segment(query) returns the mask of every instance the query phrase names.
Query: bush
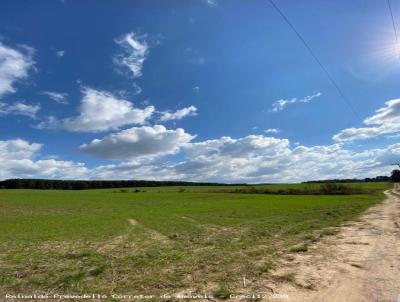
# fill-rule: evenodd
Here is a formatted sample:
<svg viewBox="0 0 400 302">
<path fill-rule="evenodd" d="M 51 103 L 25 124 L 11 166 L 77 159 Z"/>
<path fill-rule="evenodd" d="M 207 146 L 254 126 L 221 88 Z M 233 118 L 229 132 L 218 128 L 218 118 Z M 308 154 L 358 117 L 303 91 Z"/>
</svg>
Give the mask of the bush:
<svg viewBox="0 0 400 302">
<path fill-rule="evenodd" d="M 258 188 L 253 186 L 249 187 L 240 188 L 232 190 L 227 190 L 221 191 L 228 193 L 236 193 L 263 194 L 267 194 L 290 195 L 343 195 L 362 194 L 371 193 L 371 191 L 366 190 L 359 187 L 346 186 L 341 184 L 329 183 L 324 183 L 319 186 L 315 187 L 293 188 L 287 188 L 271 189 L 263 187 Z"/>
</svg>

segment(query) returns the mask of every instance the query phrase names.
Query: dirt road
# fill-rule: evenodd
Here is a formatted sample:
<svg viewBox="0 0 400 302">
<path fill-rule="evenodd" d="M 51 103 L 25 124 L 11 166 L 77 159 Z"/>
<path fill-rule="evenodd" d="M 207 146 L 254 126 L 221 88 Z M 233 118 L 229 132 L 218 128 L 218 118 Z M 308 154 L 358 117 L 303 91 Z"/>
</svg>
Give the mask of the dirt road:
<svg viewBox="0 0 400 302">
<path fill-rule="evenodd" d="M 341 228 L 339 233 L 334 236 L 326 237 L 316 244 L 306 253 L 296 255 L 293 260 L 282 263 L 283 270 L 279 273 L 294 273 L 295 279 L 294 283 L 287 283 L 279 285 L 274 289 L 275 293 L 287 294 L 289 298 L 283 301 L 297 301 L 356 302 L 366 301 L 371 302 L 400 301 L 400 187 L 396 186 L 395 190 L 385 192 L 387 197 L 384 202 L 371 208 L 356 221 L 349 223 Z"/>
</svg>

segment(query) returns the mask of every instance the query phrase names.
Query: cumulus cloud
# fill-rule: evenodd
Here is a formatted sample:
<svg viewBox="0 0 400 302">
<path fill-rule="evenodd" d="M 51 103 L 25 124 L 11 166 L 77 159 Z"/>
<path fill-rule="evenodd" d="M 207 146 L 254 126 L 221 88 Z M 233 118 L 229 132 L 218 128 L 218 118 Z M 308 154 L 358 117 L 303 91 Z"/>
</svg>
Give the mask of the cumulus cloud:
<svg viewBox="0 0 400 302">
<path fill-rule="evenodd" d="M 78 150 L 95 156 L 100 158 L 111 159 L 127 160 L 145 156 L 156 156 L 174 153 L 179 150 L 179 148 L 191 141 L 194 137 L 180 128 L 173 130 L 167 130 L 163 125 L 156 125 L 152 127 L 147 126 L 130 128 L 104 137 L 100 139 L 96 139 L 88 144 L 84 144 L 79 147 Z"/>
<path fill-rule="evenodd" d="M 318 92 L 318 93 L 298 99 L 299 98 L 285 99 L 281 99 L 274 102 L 272 106 L 272 110 L 273 112 L 277 112 L 283 110 L 289 105 L 297 103 L 308 103 L 313 99 L 322 95 L 322 93 Z"/>
<path fill-rule="evenodd" d="M 87 169 L 84 164 L 67 161 L 61 161 L 53 159 L 35 159 L 42 147 L 42 144 L 30 143 L 21 139 L 0 141 L 0 179 L 13 178 L 26 178 L 33 177 L 54 178 L 73 179 L 87 176 Z"/>
<path fill-rule="evenodd" d="M 115 40 L 118 45 L 122 47 L 122 52 L 114 57 L 114 63 L 118 65 L 129 69 L 132 74 L 134 78 L 140 77 L 142 74 L 142 68 L 145 60 L 146 60 L 149 50 L 148 52 L 149 47 L 145 39 L 145 36 L 140 36 L 133 32 L 130 32 Z"/>
<path fill-rule="evenodd" d="M 142 163 L 138 163 L 134 161 L 129 161 L 116 164 L 102 165 L 95 168 L 90 171 L 90 177 L 93 179 L 132 179 L 134 174 L 134 179 L 152 180 L 186 180 L 184 175 L 179 175 L 175 173 L 169 163 L 159 163 L 155 164 L 154 162 L 150 164 Z"/>
<path fill-rule="evenodd" d="M 135 108 L 132 102 L 119 98 L 108 92 L 85 87 L 82 89 L 83 97 L 79 109 L 80 113 L 78 116 L 67 118 L 61 120 L 51 117 L 46 121 L 40 123 L 37 128 L 62 128 L 69 131 L 80 132 L 94 132 L 110 130 L 117 130 L 122 126 L 136 124 L 140 125 L 145 123 L 145 121 L 151 117 L 154 111 L 154 106 L 148 106 L 143 109 Z"/>
<path fill-rule="evenodd" d="M 284 152 L 289 144 L 288 139 L 277 139 L 277 138 L 260 135 L 251 135 L 236 139 L 229 137 L 221 137 L 220 139 L 203 141 L 203 142 L 189 144 L 186 149 L 190 156 L 209 156 L 216 155 L 226 157 L 236 158 L 264 156 L 273 156 L 274 154 Z"/>
<path fill-rule="evenodd" d="M 396 99 L 385 102 L 385 106 L 377 110 L 376 110 L 375 114 L 365 119 L 363 123 L 369 127 L 363 127 L 357 128 L 353 127 L 342 130 L 338 133 L 333 136 L 333 139 L 338 142 L 347 142 L 351 141 L 358 140 L 368 139 L 384 135 L 400 133 L 400 99 Z"/>
<path fill-rule="evenodd" d="M 175 167 L 176 172 L 187 175 L 189 177 L 197 180 L 204 179 L 209 179 L 213 181 L 227 181 L 229 182 L 242 181 L 247 178 L 250 179 L 247 175 L 258 169 L 265 162 L 273 163 L 277 157 L 283 156 L 288 153 L 289 141 L 286 139 L 280 139 L 259 135 L 251 135 L 240 138 L 222 137 L 218 139 L 189 144 L 183 149 L 186 155 L 185 160 L 177 164 Z"/>
<path fill-rule="evenodd" d="M 26 116 L 32 118 L 36 118 L 36 114 L 40 109 L 41 108 L 39 104 L 29 105 L 31 104 L 26 104 L 22 102 L 16 102 L 11 104 L 7 104 L 3 102 L 0 102 L 0 115 L 21 115 Z"/>
<path fill-rule="evenodd" d="M 0 178 L 25 177 L 112 179 L 137 179 L 206 181 L 229 182 L 247 182 L 251 183 L 268 182 L 297 182 L 314 179 L 359 178 L 387 175 L 391 169 L 390 164 L 400 157 L 400 144 L 395 144 L 384 147 L 355 152 L 347 149 L 341 144 L 314 146 L 292 146 L 288 140 L 258 135 L 252 135 L 240 138 L 222 137 L 217 139 L 191 143 L 193 137 L 182 130 L 168 130 L 160 126 L 127 129 L 79 147 L 80 151 L 102 158 L 123 160 L 117 163 L 101 165 L 90 169 L 81 163 L 51 159 L 36 159 L 39 155 L 42 145 L 19 140 L 0 141 Z M 163 156 L 180 151 L 178 160 L 172 161 Z"/>
<path fill-rule="evenodd" d="M 86 178 L 88 170 L 83 163 L 78 163 L 70 161 L 64 161 L 52 159 L 35 160 L 29 159 L 22 159 L 18 160 L 9 160 L 1 164 L 0 165 L 2 170 L 0 173 L 0 178 L 4 179 L 16 177 L 21 178 L 40 178 L 63 179 L 75 179 Z"/>
<path fill-rule="evenodd" d="M 0 156 L 3 160 L 4 158 L 11 159 L 20 159 L 31 158 L 36 152 L 40 150 L 42 146 L 41 144 L 33 143 L 31 144 L 21 139 L 13 139 L 15 140 L 0 141 Z"/>
<path fill-rule="evenodd" d="M 76 150 L 99 158 L 118 161 L 117 163 L 105 164 L 90 169 L 81 163 L 51 159 L 36 159 L 42 146 L 21 140 L 0 141 L 0 177 L 27 177 L 117 179 L 128 179 L 133 177 L 138 179 L 177 180 L 256 183 L 263 182 L 297 182 L 316 179 L 351 178 L 373 177 L 379 175 L 388 175 L 391 169 L 390 165 L 400 157 L 400 143 L 378 148 L 374 148 L 355 152 L 346 148 L 342 141 L 347 141 L 342 137 L 335 144 L 316 146 L 305 146 L 298 144 L 291 144 L 288 139 L 271 137 L 266 135 L 252 135 L 236 138 L 225 136 L 215 139 L 194 142 L 194 136 L 181 129 L 170 130 L 161 125 L 134 127 L 113 133 L 79 146 Z M 114 108 L 113 104 L 121 102 L 127 106 L 123 112 L 130 112 L 134 108 L 130 102 L 118 99 L 106 92 L 85 88 L 83 93 L 85 102 L 97 104 L 99 101 L 101 109 L 96 109 L 95 118 L 90 115 L 94 107 L 83 109 L 78 117 L 61 120 L 49 120 L 49 123 L 62 123 L 65 128 L 68 122 L 81 122 L 80 126 L 89 129 L 100 129 L 96 126 L 107 124 L 106 129 L 112 129 L 126 123 L 124 119 L 112 112 L 122 111 Z M 386 133 L 399 133 L 399 100 L 391 100 L 364 121 L 366 128 L 373 132 L 368 136 Z M 101 122 L 96 118 L 106 111 L 110 118 L 106 118 Z M 273 133 L 279 130 L 270 127 L 266 132 Z M 360 133 L 355 133 L 354 137 L 360 138 Z M 119 123 L 109 122 L 116 119 Z M 169 157 L 172 153 L 179 156 Z"/>
<path fill-rule="evenodd" d="M 389 174 L 390 168 L 389 164 L 400 155 L 400 144 L 396 144 L 385 147 L 357 152 L 345 149 L 341 144 L 308 147 L 304 146 L 292 146 L 287 139 L 279 139 L 262 136 L 249 136 L 235 139 L 227 137 L 195 143 L 188 143 L 180 149 L 182 160 L 175 162 L 168 161 L 158 158 L 148 158 L 144 161 L 139 159 L 127 161 L 115 164 L 98 166 L 90 171 L 91 177 L 104 179 L 119 178 L 131 178 L 131 174 L 140 179 L 178 180 L 257 183 L 262 182 L 297 182 L 315 179 L 370 177 Z"/>
<path fill-rule="evenodd" d="M 6 46 L 0 42 L 0 97 L 7 93 L 16 93 L 16 88 L 14 87 L 14 83 L 19 80 L 26 78 L 28 74 L 29 69 L 33 67 L 34 63 L 32 57 L 34 52 L 32 48 L 25 46 L 19 50 L 11 48 Z"/>
<path fill-rule="evenodd" d="M 165 122 L 166 121 L 175 120 L 179 120 L 184 118 L 185 117 L 189 116 L 193 116 L 197 115 L 197 108 L 194 106 L 190 106 L 178 110 L 174 112 L 164 111 L 166 112 L 161 112 L 161 115 L 160 120 Z"/>
<path fill-rule="evenodd" d="M 279 129 L 273 128 L 267 128 L 269 129 L 265 129 L 264 132 L 267 133 L 271 133 L 275 134 L 280 132 Z"/>
<path fill-rule="evenodd" d="M 175 175 L 184 175 L 189 178 L 200 181 L 247 182 L 296 182 L 314 179 L 343 178 L 374 176 L 388 173 L 390 169 L 387 165 L 389 159 L 383 157 L 390 150 L 391 157 L 400 156 L 400 144 L 390 146 L 386 148 L 369 150 L 357 153 L 343 148 L 340 144 L 307 147 L 301 146 L 292 147 L 288 140 L 272 138 L 261 136 L 248 136 L 240 139 L 224 138 L 198 143 L 201 145 L 192 144 L 194 149 L 187 153 L 184 161 L 176 164 L 171 169 Z"/>
<path fill-rule="evenodd" d="M 61 104 L 68 104 L 68 100 L 67 99 L 68 95 L 67 93 L 63 93 L 50 91 L 44 91 L 41 93 L 47 96 L 54 101 Z"/>
</svg>

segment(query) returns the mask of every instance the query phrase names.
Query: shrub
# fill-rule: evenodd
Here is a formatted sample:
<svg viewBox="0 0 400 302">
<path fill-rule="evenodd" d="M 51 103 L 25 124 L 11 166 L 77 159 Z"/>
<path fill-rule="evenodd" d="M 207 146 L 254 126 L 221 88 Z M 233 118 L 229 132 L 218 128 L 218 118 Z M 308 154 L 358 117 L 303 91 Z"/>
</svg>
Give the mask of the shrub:
<svg viewBox="0 0 400 302">
<path fill-rule="evenodd" d="M 362 194 L 371 193 L 371 191 L 366 190 L 359 187 L 346 186 L 341 184 L 329 183 L 324 183 L 319 186 L 315 187 L 293 188 L 285 188 L 271 189 L 263 187 L 258 188 L 253 186 L 249 187 L 240 188 L 232 190 L 217 191 L 215 192 L 236 193 L 262 194 L 294 195 L 343 195 Z"/>
</svg>

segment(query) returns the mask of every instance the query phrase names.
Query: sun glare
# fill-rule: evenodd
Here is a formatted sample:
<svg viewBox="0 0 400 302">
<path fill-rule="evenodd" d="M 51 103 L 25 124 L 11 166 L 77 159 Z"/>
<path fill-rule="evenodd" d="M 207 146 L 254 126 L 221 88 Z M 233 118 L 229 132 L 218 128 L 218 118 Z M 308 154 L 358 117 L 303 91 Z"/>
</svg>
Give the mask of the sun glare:
<svg viewBox="0 0 400 302">
<path fill-rule="evenodd" d="M 400 46 L 394 34 L 392 29 L 387 30 L 383 36 L 375 44 L 373 51 L 374 56 L 379 59 L 382 63 L 390 65 L 394 64 L 400 66 Z"/>
</svg>

